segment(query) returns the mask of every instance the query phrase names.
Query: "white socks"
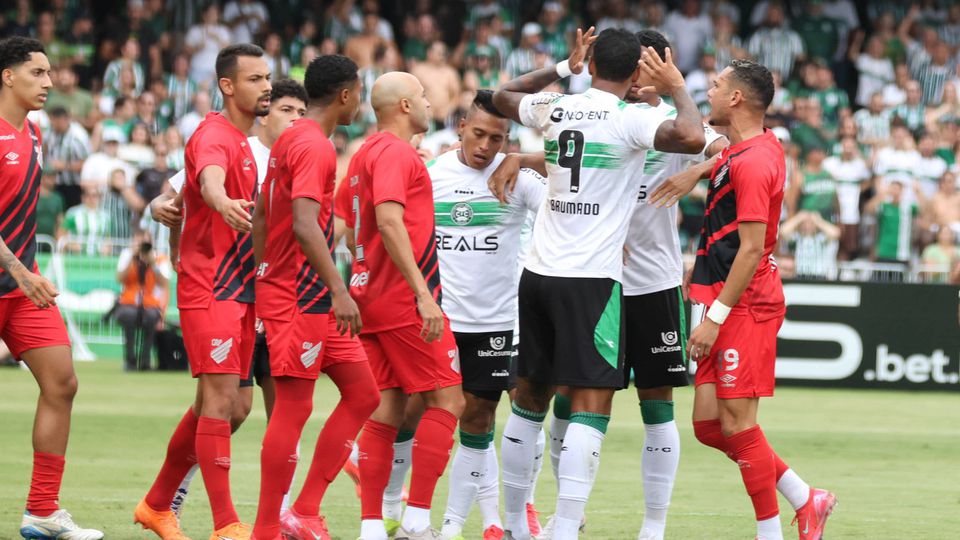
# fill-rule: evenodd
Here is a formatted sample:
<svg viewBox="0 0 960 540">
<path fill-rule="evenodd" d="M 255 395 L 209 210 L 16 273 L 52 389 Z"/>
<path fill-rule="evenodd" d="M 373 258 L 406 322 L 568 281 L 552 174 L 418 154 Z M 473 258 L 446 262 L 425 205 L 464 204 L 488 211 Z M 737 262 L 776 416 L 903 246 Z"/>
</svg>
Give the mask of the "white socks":
<svg viewBox="0 0 960 540">
<path fill-rule="evenodd" d="M 389 481 L 383 496 L 383 517 L 398 521 L 402 518 L 402 492 L 406 475 L 412 464 L 412 456 L 413 438 L 393 444 L 394 458 Z"/>
<path fill-rule="evenodd" d="M 578 538 L 581 519 L 599 467 L 601 449 L 604 433 L 594 427 L 578 422 L 571 422 L 567 428 L 558 466 L 559 481 L 554 533 L 553 540 L 566 540 Z"/>
<path fill-rule="evenodd" d="M 659 538 L 663 538 L 666 522 L 667 514 L 680 457 L 680 440 L 676 422 L 672 420 L 667 422 L 654 424 L 644 424 L 645 436 L 642 458 L 642 473 L 645 504 L 645 510 L 642 531 Z"/>
<path fill-rule="evenodd" d="M 783 540 L 782 530 L 779 515 L 777 515 L 771 518 L 757 522 L 757 536 L 758 540 Z"/>
<path fill-rule="evenodd" d="M 503 468 L 502 473 L 505 507 L 505 519 L 504 528 L 512 533 L 515 540 L 530 540 L 530 534 L 526 516 L 526 507 L 527 495 L 533 475 L 533 468 L 536 451 L 536 439 L 541 429 L 545 413 L 538 413 L 524 410 L 513 404 L 512 409 L 504 428 L 501 446 Z"/>
<path fill-rule="evenodd" d="M 411 533 L 422 531 L 430 527 L 430 509 L 425 509 L 411 506 L 407 506 L 403 516 L 401 525 L 404 530 Z"/>
<path fill-rule="evenodd" d="M 447 524 L 456 525 L 461 528 L 467 519 L 474 501 L 477 497 L 485 473 L 487 461 L 487 449 L 480 449 L 464 446 L 464 435 L 461 431 L 461 442 L 453 459 L 449 477 L 449 490 L 446 508 L 444 515 L 444 532 L 447 533 Z"/>
<path fill-rule="evenodd" d="M 538 479 L 543 466 L 543 460 L 546 443 L 546 436 L 544 430 L 541 425 L 541 429 L 538 434 L 536 442 L 535 460 L 533 473 L 527 499 L 527 504 L 535 504 L 535 492 Z"/>
<path fill-rule="evenodd" d="M 361 521 L 360 539 L 364 540 L 388 540 L 383 520 L 369 519 L 365 519 Z"/>
<path fill-rule="evenodd" d="M 503 525 L 500 519 L 499 508 L 500 487 L 499 478 L 499 464 L 495 446 L 492 442 L 485 452 L 486 467 L 477 496 L 477 501 L 483 524 L 483 531 L 494 525 L 502 529 Z"/>
<path fill-rule="evenodd" d="M 560 419 L 553 414 L 550 429 L 550 459 L 555 480 L 559 483 L 558 474 L 558 467 L 563 440 L 569 424 L 569 419 Z"/>
<path fill-rule="evenodd" d="M 794 510 L 798 510 L 806 504 L 808 500 L 810 492 L 810 486 L 805 482 L 791 469 L 787 469 L 777 482 L 777 489 L 790 503 Z"/>
</svg>

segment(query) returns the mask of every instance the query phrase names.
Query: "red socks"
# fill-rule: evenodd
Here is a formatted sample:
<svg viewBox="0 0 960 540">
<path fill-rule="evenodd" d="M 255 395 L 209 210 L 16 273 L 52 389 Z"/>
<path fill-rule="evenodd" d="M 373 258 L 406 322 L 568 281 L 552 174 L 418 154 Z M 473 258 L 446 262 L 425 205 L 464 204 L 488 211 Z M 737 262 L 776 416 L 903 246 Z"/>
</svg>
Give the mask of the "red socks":
<svg viewBox="0 0 960 540">
<path fill-rule="evenodd" d="M 361 519 L 382 519 L 382 507 L 383 493 L 389 481 L 393 458 L 393 444 L 398 432 L 397 428 L 372 420 L 367 420 L 364 425 L 362 433 L 358 441 L 359 451 L 359 473 L 361 489 Z"/>
<path fill-rule="evenodd" d="M 298 514 L 308 516 L 319 515 L 321 502 L 327 488 L 341 470 L 352 449 L 352 443 L 363 425 L 379 404 L 379 392 L 373 375 L 367 362 L 335 364 L 325 372 L 337 386 L 341 395 L 340 402 L 327 419 L 318 437 L 312 461 L 300 494 L 293 507 Z M 273 538 L 273 536 L 263 536 L 263 538 Z"/>
<path fill-rule="evenodd" d="M 178 487 L 187 473 L 197 461 L 196 455 L 195 444 L 198 420 L 192 408 L 188 408 L 175 430 L 168 444 L 167 453 L 163 464 L 154 483 L 145 498 L 146 503 L 155 511 L 166 511 L 170 509 L 170 505 Z"/>
<path fill-rule="evenodd" d="M 45 517 L 59 510 L 58 499 L 65 462 L 64 456 L 34 451 L 32 479 L 26 506 L 26 510 L 32 515 L 40 517 Z"/>
<path fill-rule="evenodd" d="M 757 521 L 766 520 L 779 514 L 776 491 L 776 475 L 775 455 L 758 424 L 748 429 L 735 434 L 727 438 L 727 442 L 739 466 L 745 487 L 752 500 L 755 511 Z"/>
<path fill-rule="evenodd" d="M 314 380 L 291 377 L 275 377 L 276 401 L 263 440 L 261 452 L 261 484 L 257 516 L 253 532 L 257 538 L 268 539 L 276 538 L 280 532 L 280 513 L 283 497 L 290 485 L 297 463 L 296 447 L 304 426 L 312 411 L 313 400 Z"/>
<path fill-rule="evenodd" d="M 430 508 L 435 487 L 449 460 L 453 441 L 453 434 L 457 424 L 457 418 L 451 412 L 438 408 L 432 407 L 425 410 L 414 437 L 411 480 L 408 506 L 426 509 Z"/>
<path fill-rule="evenodd" d="M 213 516 L 214 528 L 218 530 L 239 520 L 232 501 L 229 480 L 231 427 L 229 421 L 202 416 L 197 421 L 195 444 L 196 454 L 208 496 Z M 166 502 L 168 506 L 173 493 Z"/>
</svg>

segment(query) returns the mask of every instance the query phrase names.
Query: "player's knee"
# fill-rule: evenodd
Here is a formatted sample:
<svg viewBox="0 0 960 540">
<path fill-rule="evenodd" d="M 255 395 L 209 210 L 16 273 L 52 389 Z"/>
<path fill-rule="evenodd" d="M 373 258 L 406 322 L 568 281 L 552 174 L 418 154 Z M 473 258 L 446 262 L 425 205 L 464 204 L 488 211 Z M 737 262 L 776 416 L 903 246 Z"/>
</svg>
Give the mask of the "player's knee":
<svg viewBox="0 0 960 540">
<path fill-rule="evenodd" d="M 248 417 L 252 410 L 252 403 L 244 400 L 238 400 L 238 402 L 234 407 L 230 418 L 232 432 L 236 432 Z"/>
<path fill-rule="evenodd" d="M 365 417 L 369 417 L 379 406 L 381 402 L 380 394 L 374 386 L 368 391 L 352 392 L 341 397 L 343 403 L 356 413 Z"/>
<path fill-rule="evenodd" d="M 71 373 L 70 375 L 63 378 L 57 385 L 56 396 L 58 400 L 68 403 L 72 403 L 78 391 L 78 380 L 75 374 Z"/>
</svg>

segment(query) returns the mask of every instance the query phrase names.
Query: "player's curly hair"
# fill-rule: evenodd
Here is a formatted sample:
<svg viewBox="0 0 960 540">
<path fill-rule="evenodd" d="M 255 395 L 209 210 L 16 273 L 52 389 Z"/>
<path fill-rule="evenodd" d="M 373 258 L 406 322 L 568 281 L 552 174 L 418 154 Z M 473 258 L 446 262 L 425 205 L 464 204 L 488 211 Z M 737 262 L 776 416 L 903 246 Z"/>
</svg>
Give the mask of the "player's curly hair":
<svg viewBox="0 0 960 540">
<path fill-rule="evenodd" d="M 626 30 L 618 28 L 608 28 L 601 32 L 593 46 L 593 60 L 597 78 L 613 82 L 625 82 L 637 68 L 637 64 L 641 54 L 641 49 L 639 40 L 635 34 Z"/>
<path fill-rule="evenodd" d="M 0 71 L 15 67 L 30 60 L 30 55 L 35 52 L 42 53 L 46 53 L 42 43 L 36 39 L 19 36 L 13 36 L 0 40 Z"/>
<path fill-rule="evenodd" d="M 751 97 L 755 100 L 759 110 L 764 111 L 768 108 L 773 99 L 775 90 L 772 75 L 766 67 L 752 60 L 734 59 L 730 64 L 732 71 L 732 78 L 748 90 Z"/>
<path fill-rule="evenodd" d="M 487 89 L 479 89 L 473 101 L 471 108 L 485 112 L 501 119 L 507 119 L 494 105 L 493 100 L 494 91 Z"/>
<path fill-rule="evenodd" d="M 642 47 L 652 47 L 657 53 L 661 59 L 665 61 L 666 57 L 666 48 L 671 47 L 670 43 L 662 33 L 652 29 L 645 29 L 635 33 Z"/>
<path fill-rule="evenodd" d="M 330 103 L 339 91 L 354 84 L 358 79 L 358 66 L 353 60 L 343 55 L 334 54 L 332 55 L 322 55 L 315 58 L 307 67 L 304 79 L 304 85 L 310 100 L 322 103 Z"/>
<path fill-rule="evenodd" d="M 271 103 L 276 101 L 284 97 L 291 97 L 300 100 L 305 104 L 308 102 L 308 95 L 303 85 L 296 81 L 291 79 L 282 79 L 272 83 L 271 98 L 270 96 Z"/>
</svg>

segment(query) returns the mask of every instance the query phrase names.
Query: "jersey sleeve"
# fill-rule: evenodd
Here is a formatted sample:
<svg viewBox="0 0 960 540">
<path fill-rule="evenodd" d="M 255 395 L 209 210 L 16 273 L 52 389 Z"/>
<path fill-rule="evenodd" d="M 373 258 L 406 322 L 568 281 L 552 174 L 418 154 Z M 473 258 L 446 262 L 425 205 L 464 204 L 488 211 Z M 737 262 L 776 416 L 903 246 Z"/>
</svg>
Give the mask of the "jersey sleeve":
<svg viewBox="0 0 960 540">
<path fill-rule="evenodd" d="M 623 126 L 625 141 L 632 149 L 653 149 L 656 133 L 661 124 L 670 118 L 666 112 L 646 104 L 634 104 L 628 106 L 624 109 Z"/>
<path fill-rule="evenodd" d="M 374 162 L 371 168 L 371 180 L 372 202 L 374 206 L 387 202 L 396 202 L 405 206 L 408 189 L 417 176 L 418 167 L 423 167 L 423 163 L 417 154 L 409 147 L 404 147 L 402 142 L 388 145 Z"/>
<path fill-rule="evenodd" d="M 777 175 L 776 168 L 772 165 L 773 161 L 769 156 L 759 154 L 753 158 L 735 161 L 730 169 L 730 181 L 736 194 L 736 210 L 738 223 L 747 222 L 759 222 L 768 223 L 770 216 L 770 203 L 772 195 L 772 188 L 775 184 Z"/>
<path fill-rule="evenodd" d="M 324 200 L 324 184 L 331 174 L 335 174 L 335 155 L 331 155 L 332 148 L 328 147 L 331 143 L 318 137 L 302 137 L 290 145 L 286 153 L 287 164 L 291 175 L 291 199 L 308 198 L 322 204 Z"/>
<path fill-rule="evenodd" d="M 547 190 L 546 179 L 534 170 L 526 168 L 522 168 L 519 173 L 516 188 L 514 194 L 520 206 L 525 209 L 536 213 L 539 209 L 547 195 Z"/>
<path fill-rule="evenodd" d="M 524 126 L 539 129 L 543 129 L 550 121 L 550 116 L 553 110 L 553 106 L 564 94 L 549 92 L 541 92 L 534 94 L 529 94 L 523 97 L 519 105 L 518 115 L 521 122 Z"/>
<path fill-rule="evenodd" d="M 226 172 L 229 168 L 233 155 L 228 142 L 226 141 L 215 132 L 211 133 L 204 133 L 204 144 L 199 144 L 192 146 L 195 153 L 195 169 L 197 176 L 197 181 L 204 169 L 209 166 L 217 166 L 221 168 Z"/>
<path fill-rule="evenodd" d="M 181 170 L 167 180 L 173 190 L 177 193 L 180 193 L 185 183 L 186 177 L 185 169 L 181 169 Z"/>
<path fill-rule="evenodd" d="M 342 179 L 335 192 L 334 203 L 334 213 L 335 217 L 339 218 L 351 223 L 351 198 L 350 180 L 349 176 Z"/>
</svg>

